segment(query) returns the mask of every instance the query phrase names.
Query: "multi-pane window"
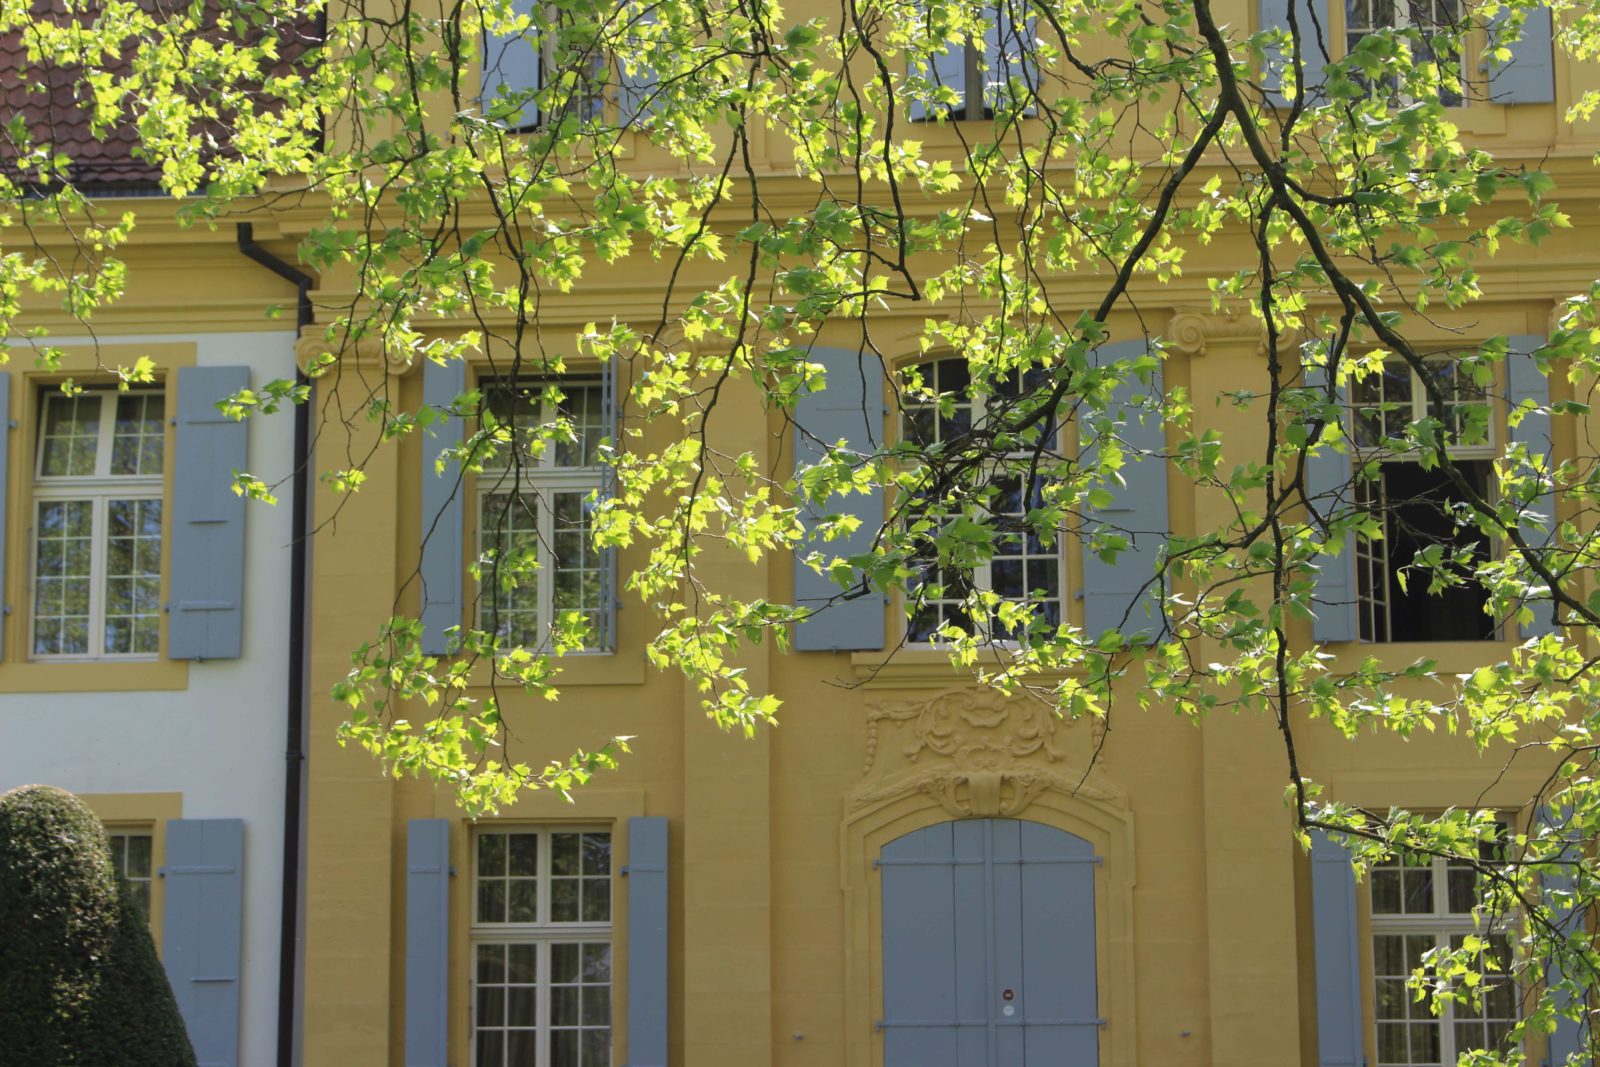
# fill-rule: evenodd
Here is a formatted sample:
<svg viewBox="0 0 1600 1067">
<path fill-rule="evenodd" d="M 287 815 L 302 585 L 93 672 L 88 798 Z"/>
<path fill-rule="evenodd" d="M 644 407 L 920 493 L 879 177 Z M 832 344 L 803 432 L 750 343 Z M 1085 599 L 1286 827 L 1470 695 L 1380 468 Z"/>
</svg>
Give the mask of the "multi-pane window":
<svg viewBox="0 0 1600 1067">
<path fill-rule="evenodd" d="M 1362 38 L 1380 30 L 1418 30 L 1420 37 L 1418 61 L 1436 61 L 1441 65 L 1439 101 L 1447 106 L 1459 106 L 1464 102 L 1459 77 L 1447 74 L 1445 68 L 1460 71 L 1460 57 L 1453 42 L 1439 32 L 1459 33 L 1463 19 L 1460 0 L 1346 0 L 1346 46 L 1349 51 L 1355 50 Z M 1392 91 L 1394 87 L 1392 83 L 1385 86 Z"/>
<path fill-rule="evenodd" d="M 1409 865 L 1397 858 L 1371 870 L 1374 996 L 1377 1060 L 1379 1067 L 1448 1066 L 1456 1063 L 1459 1055 L 1473 1049 L 1502 1050 L 1516 1018 L 1517 1000 L 1515 982 L 1504 970 L 1510 964 L 1509 919 L 1481 915 L 1476 871 L 1469 865 L 1451 863 L 1441 858 Z M 1478 1004 L 1442 1003 L 1436 1015 L 1429 999 L 1418 1000 L 1406 982 L 1424 963 L 1425 953 L 1445 947 L 1459 949 L 1468 935 L 1487 939 L 1496 967 L 1487 971 Z"/>
<path fill-rule="evenodd" d="M 611 834 L 604 830 L 522 829 L 478 832 L 474 840 L 472 1024 L 474 1067 L 609 1067 L 611 1060 Z"/>
<path fill-rule="evenodd" d="M 1468 574 L 1470 567 L 1488 556 L 1489 541 L 1468 522 L 1463 495 L 1442 469 L 1426 467 L 1403 440 L 1408 425 L 1435 418 L 1457 467 L 1481 499 L 1493 491 L 1489 397 L 1450 359 L 1429 361 L 1427 375 L 1444 401 L 1434 405 L 1421 377 L 1405 363 L 1392 362 L 1352 386 L 1352 437 L 1359 457 L 1378 459 L 1378 478 L 1358 483 L 1358 502 L 1381 518 L 1384 536 L 1374 539 L 1358 538 L 1356 555 L 1361 639 L 1370 641 L 1487 640 L 1497 636 L 1496 622 L 1486 611 L 1487 591 Z M 1450 560 L 1439 565 L 1456 579 L 1445 584 L 1414 564 L 1419 552 L 1435 551 L 1441 546 Z"/>
<path fill-rule="evenodd" d="M 933 56 L 931 65 L 916 72 L 937 87 L 952 90 L 960 100 L 951 105 L 912 103 L 911 119 L 926 120 L 942 117 L 956 120 L 993 118 L 999 101 L 1009 94 L 1015 94 L 1017 108 L 1027 112 L 1037 96 L 1038 76 L 1034 58 L 1036 25 L 1025 0 L 1002 0 L 984 6 L 985 31 L 981 41 L 973 39 Z M 931 12 L 923 8 L 929 36 L 937 39 L 943 36 L 941 28 L 933 24 Z"/>
<path fill-rule="evenodd" d="M 43 397 L 35 470 L 31 646 L 34 657 L 150 657 L 158 652 L 161 611 L 160 582 L 164 440 L 164 399 L 160 393 L 95 391 L 69 396 L 56 392 Z"/>
<path fill-rule="evenodd" d="M 1007 601 L 1028 603 L 1053 626 L 1061 621 L 1062 562 L 1058 541 L 1047 545 L 1024 522 L 1025 515 L 1042 502 L 1042 485 L 1029 483 L 1032 453 L 1020 456 L 1015 470 L 995 470 L 991 483 L 994 493 L 981 505 L 972 505 L 997 530 L 993 557 L 969 569 L 940 565 L 931 542 L 920 565 L 920 577 L 909 592 L 913 602 L 906 638 L 915 644 L 936 641 L 941 628 L 949 624 L 970 633 L 974 624 L 967 609 L 968 596 L 989 590 Z M 921 387 L 904 403 L 901 429 L 902 439 L 924 447 L 946 445 L 959 439 L 987 416 L 994 405 L 1006 403 L 1016 395 L 1015 383 L 990 397 L 974 389 L 965 359 L 945 358 L 914 368 Z M 997 615 L 978 624 L 993 638 L 1006 639 Z M 910 508 L 913 521 L 919 509 Z"/>
<path fill-rule="evenodd" d="M 108 833 L 113 868 L 117 876 L 127 887 L 127 891 L 147 920 L 151 912 L 151 897 L 153 838 L 149 832 L 114 830 Z"/>
<path fill-rule="evenodd" d="M 589 648 L 599 648 L 606 585 L 603 562 L 591 540 L 591 520 L 603 479 L 599 443 L 610 433 L 601 382 L 565 379 L 558 382 L 530 382 L 488 389 L 489 417 L 509 431 L 512 443 L 501 448 L 478 479 L 479 556 L 482 581 L 478 601 L 478 626 L 498 636 L 504 644 L 538 648 L 548 647 L 551 624 L 559 618 L 579 618 L 587 627 Z"/>
</svg>

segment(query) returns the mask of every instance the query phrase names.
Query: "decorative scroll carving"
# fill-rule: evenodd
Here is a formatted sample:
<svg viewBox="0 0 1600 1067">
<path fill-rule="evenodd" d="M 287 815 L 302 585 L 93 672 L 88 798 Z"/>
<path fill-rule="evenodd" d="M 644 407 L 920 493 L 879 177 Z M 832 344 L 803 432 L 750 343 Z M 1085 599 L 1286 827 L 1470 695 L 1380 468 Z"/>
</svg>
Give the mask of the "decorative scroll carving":
<svg viewBox="0 0 1600 1067">
<path fill-rule="evenodd" d="M 870 772 L 876 760 L 881 723 L 913 722 L 911 741 L 904 754 L 913 762 L 925 753 L 967 759 L 984 752 L 1002 752 L 1013 758 L 1025 757 L 1041 751 L 1050 762 L 1060 760 L 1064 754 L 1058 746 L 1057 731 L 1063 724 L 1048 707 L 1036 701 L 1012 702 L 992 689 L 964 688 L 943 691 L 931 699 L 878 705 L 869 712 L 867 723 L 867 751 L 863 773 Z"/>
<path fill-rule="evenodd" d="M 1262 323 L 1250 314 L 1236 311 L 1214 312 L 1209 309 L 1175 309 L 1163 337 L 1167 350 L 1194 357 L 1204 356 L 1210 340 L 1259 340 L 1263 334 Z"/>
<path fill-rule="evenodd" d="M 972 687 L 946 690 L 930 698 L 874 706 L 868 714 L 865 773 L 870 773 L 878 762 L 881 736 L 886 726 L 905 724 L 909 736 L 902 755 L 912 764 L 931 762 L 935 765 L 896 774 L 852 794 L 849 806 L 860 809 L 912 792 L 930 796 L 955 817 L 1015 815 L 1048 789 L 1101 799 L 1111 796 L 1099 787 L 1082 781 L 1083 774 L 1058 773 L 1029 759 L 1057 765 L 1065 759 L 1064 735 L 1073 725 L 1057 717 L 1049 707 L 1039 701 L 1010 699 L 991 690 Z M 1091 741 L 1097 740 L 1104 724 L 1096 718 L 1089 727 Z"/>
</svg>

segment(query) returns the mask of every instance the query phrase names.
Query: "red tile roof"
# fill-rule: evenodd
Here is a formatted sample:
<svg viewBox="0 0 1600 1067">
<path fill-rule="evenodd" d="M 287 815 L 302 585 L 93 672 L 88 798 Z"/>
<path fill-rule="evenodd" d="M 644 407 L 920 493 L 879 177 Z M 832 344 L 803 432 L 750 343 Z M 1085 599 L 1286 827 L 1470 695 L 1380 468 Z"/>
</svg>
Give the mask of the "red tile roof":
<svg viewBox="0 0 1600 1067">
<path fill-rule="evenodd" d="M 79 103 L 88 95 L 74 84 L 78 70 L 50 62 L 29 63 L 21 33 L 0 34 L 0 169 L 15 179 L 32 180 L 33 175 L 18 175 L 16 165 L 18 151 L 2 127 L 20 112 L 36 144 L 48 144 L 71 159 L 72 182 L 88 191 L 153 191 L 159 184 L 161 164 L 135 155 L 138 137 L 131 124 L 124 122 L 98 136 L 91 131 L 90 112 Z M 309 20 L 285 32 L 281 69 L 286 69 L 315 43 L 315 27 Z M 157 13 L 172 4 L 175 11 L 188 8 L 181 0 L 144 0 L 143 7 Z M 35 0 L 34 10 L 41 19 L 61 11 L 61 5 L 51 0 Z M 233 36 L 229 30 L 217 27 L 218 36 Z"/>
</svg>

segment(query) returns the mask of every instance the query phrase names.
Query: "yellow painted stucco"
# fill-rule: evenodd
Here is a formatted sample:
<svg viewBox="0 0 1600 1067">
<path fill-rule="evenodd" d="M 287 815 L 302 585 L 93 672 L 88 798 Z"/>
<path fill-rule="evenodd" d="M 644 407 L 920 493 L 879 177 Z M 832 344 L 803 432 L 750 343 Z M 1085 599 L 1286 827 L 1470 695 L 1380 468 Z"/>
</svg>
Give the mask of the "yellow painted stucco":
<svg viewBox="0 0 1600 1067">
<path fill-rule="evenodd" d="M 647 609 L 627 599 L 616 653 L 570 658 L 556 704 L 500 693 L 517 757 L 534 763 L 630 734 L 634 752 L 577 797 L 528 796 L 506 815 L 507 824 L 614 824 L 618 865 L 627 862 L 626 817 L 658 814 L 670 819 L 671 1065 L 680 1067 L 878 1067 L 882 1045 L 872 1025 L 882 1006 L 876 854 L 893 836 L 961 814 L 1014 813 L 1088 838 L 1105 859 L 1097 877 L 1097 942 L 1105 1066 L 1273 1067 L 1314 1061 L 1307 862 L 1291 838 L 1283 741 L 1271 719 L 1220 712 L 1197 726 L 1158 706 L 1140 709 L 1137 667 L 1122 680 L 1108 723 L 1045 723 L 1053 744 L 1018 754 L 1010 746 L 1029 705 L 981 695 L 937 653 L 779 653 L 769 645 L 746 656 L 750 686 L 782 697 L 781 725 L 749 740 L 717 731 L 681 679 L 646 665 Z M 452 818 L 451 1063 L 467 1067 L 467 911 L 469 826 L 443 791 L 410 779 L 389 779 L 365 752 L 339 747 L 334 733 L 346 710 L 324 697 L 387 617 L 416 608 L 421 443 L 372 449 L 361 492 L 342 496 L 319 484 L 314 509 L 303 1061 L 313 1067 L 402 1065 L 406 823 L 413 818 Z M 1558 199 L 1577 224 L 1538 248 L 1507 247 L 1482 273 L 1487 300 L 1464 313 L 1443 313 L 1435 341 L 1457 345 L 1494 334 L 1547 333 L 1556 299 L 1592 284 L 1600 213 L 1600 124 L 1565 125 L 1553 106 L 1471 107 L 1462 124 L 1505 159 L 1537 161 L 1556 178 Z M 290 303 L 286 283 L 240 270 L 230 232 L 185 234 L 154 203 L 140 206 L 127 298 L 98 322 L 109 333 L 260 330 L 265 302 Z M 1324 723 L 1296 723 L 1300 766 L 1339 799 L 1375 807 L 1521 803 L 1542 772 L 1518 765 L 1483 795 L 1500 762 L 1458 736 L 1338 738 Z M 1165 382 L 1195 397 L 1195 429 L 1219 428 L 1236 456 L 1262 431 L 1259 411 L 1242 417 L 1222 398 L 1261 373 L 1257 325 L 1208 314 L 1205 278 L 1247 257 L 1246 241 L 1226 235 L 1170 284 L 1134 289 L 1143 318 L 1114 317 L 1114 338 L 1150 331 L 1172 339 Z M 364 357 L 317 383 L 319 470 L 368 453 L 378 430 L 365 420 L 338 421 L 384 388 L 406 409 L 421 404 L 421 371 Z M 659 316 L 664 267 L 642 255 L 593 273 L 569 295 L 546 298 L 540 324 L 556 346 L 588 322 L 618 319 L 645 326 Z M 725 446 L 781 468 L 792 454 L 781 418 L 765 413 L 748 383 L 729 381 L 713 431 Z M 788 560 L 754 565 L 718 546 L 705 548 L 723 590 L 787 603 L 792 592 Z M 1504 653 L 1501 644 L 1354 646 L 1333 651 L 1399 664 L 1424 655 L 1457 672 Z M 770 137 L 753 144 L 772 211 L 806 210 L 816 187 L 797 179 Z M 29 388 L 12 389 L 11 514 L 26 514 L 32 411 Z M 7 655 L 0 686 L 13 691 L 103 687 L 86 675 Z M 91 665 L 107 689 L 183 689 L 186 664 Z M 25 620 L 26 537 L 7 541 L 5 648 L 19 649 Z M 1222 522 L 1224 500 L 1172 478 L 1169 509 L 1179 533 Z M 626 1063 L 626 879 L 617 879 L 614 1062 Z M 913 358 L 928 306 L 875 312 L 878 346 Z M 311 207 L 262 216 L 256 238 L 285 258 L 316 215 Z M 1000 809 L 972 800 L 978 753 L 1001 760 Z M 1564 101 L 1600 84 L 1600 72 L 1557 59 L 1557 94 Z M 1054 298 L 1063 307 L 1097 293 L 1096 278 L 1060 279 Z M 1079 622 L 1077 546 L 1067 544 L 1066 609 Z M 954 152 L 953 130 L 925 128 L 929 157 Z M 1218 21 L 1249 24 L 1254 3 L 1217 4 Z M 347 279 L 320 278 L 318 302 L 348 299 Z M 1600 429 L 1556 419 L 1558 447 Z M 194 354 L 166 344 L 156 360 L 168 372 Z M 664 160 L 641 141 L 631 155 L 641 173 Z M 932 721 L 951 731 L 947 752 L 926 748 Z M 694 265 L 683 285 L 722 275 L 722 266 Z M 1022 804 L 1018 775 L 1043 783 Z"/>
</svg>

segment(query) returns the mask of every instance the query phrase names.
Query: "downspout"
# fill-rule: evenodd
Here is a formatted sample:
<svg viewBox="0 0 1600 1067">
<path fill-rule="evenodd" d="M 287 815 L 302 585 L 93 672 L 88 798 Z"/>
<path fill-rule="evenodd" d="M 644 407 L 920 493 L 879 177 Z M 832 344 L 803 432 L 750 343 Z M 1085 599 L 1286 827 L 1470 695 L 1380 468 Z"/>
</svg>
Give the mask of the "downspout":
<svg viewBox="0 0 1600 1067">
<path fill-rule="evenodd" d="M 306 695 L 310 684 L 306 672 L 306 599 L 309 527 L 310 401 L 294 405 L 293 466 L 291 497 L 291 552 L 290 607 L 287 658 L 288 693 L 286 719 L 284 816 L 283 835 L 277 1059 L 279 1067 L 293 1067 L 296 1059 L 296 1033 L 299 962 L 300 907 Z M 251 223 L 237 223 L 237 247 L 246 257 L 297 285 L 297 329 L 302 332 L 314 322 L 310 294 L 313 278 L 254 243 Z M 296 385 L 308 387 L 309 380 L 297 364 Z"/>
</svg>

